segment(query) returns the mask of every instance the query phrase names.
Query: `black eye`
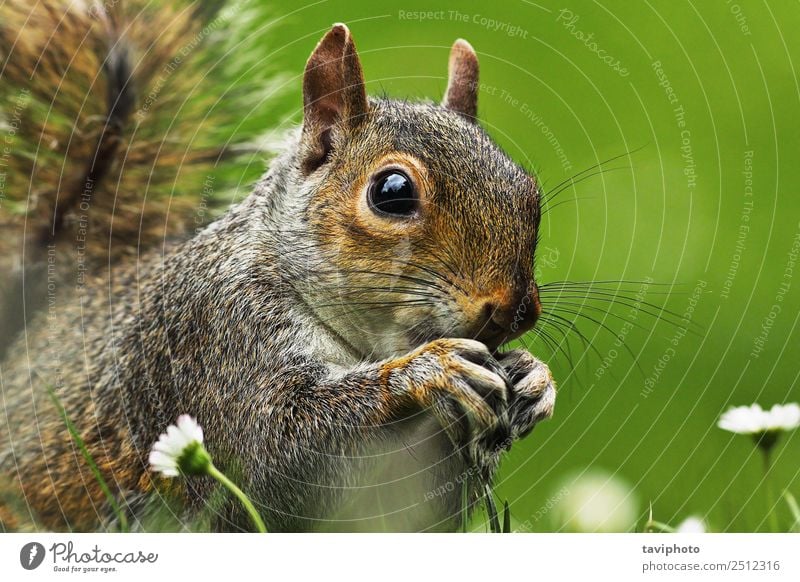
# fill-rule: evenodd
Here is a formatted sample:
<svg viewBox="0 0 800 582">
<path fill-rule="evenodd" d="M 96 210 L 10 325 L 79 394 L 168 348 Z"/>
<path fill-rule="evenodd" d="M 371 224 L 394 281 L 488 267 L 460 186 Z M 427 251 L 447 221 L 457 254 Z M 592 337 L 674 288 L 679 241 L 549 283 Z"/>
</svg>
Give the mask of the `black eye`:
<svg viewBox="0 0 800 582">
<path fill-rule="evenodd" d="M 418 205 L 416 190 L 412 181 L 406 174 L 397 170 L 392 170 L 380 175 L 371 185 L 368 194 L 369 206 L 378 214 L 407 217 L 415 213 Z"/>
</svg>

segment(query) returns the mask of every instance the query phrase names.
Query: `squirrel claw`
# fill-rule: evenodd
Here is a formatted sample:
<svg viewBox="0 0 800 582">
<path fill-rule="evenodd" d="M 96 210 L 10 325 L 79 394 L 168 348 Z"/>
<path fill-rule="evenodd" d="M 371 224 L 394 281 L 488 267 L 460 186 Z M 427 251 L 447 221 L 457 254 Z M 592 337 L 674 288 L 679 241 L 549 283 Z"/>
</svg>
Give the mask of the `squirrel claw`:
<svg viewBox="0 0 800 582">
<path fill-rule="evenodd" d="M 543 362 L 524 350 L 514 350 L 501 357 L 500 362 L 505 369 L 512 382 L 512 388 L 509 406 L 509 411 L 512 434 L 514 438 L 522 438 L 531 432 L 537 423 L 552 416 L 556 395 L 556 385 L 549 368 Z"/>
<path fill-rule="evenodd" d="M 508 410 L 511 382 L 504 369 L 489 352 L 485 345 L 477 341 L 465 339 L 439 339 L 431 342 L 413 352 L 407 362 L 404 376 L 415 399 L 434 414 L 456 449 L 472 463 L 482 456 L 479 451 L 489 445 L 496 446 L 510 438 Z"/>
</svg>

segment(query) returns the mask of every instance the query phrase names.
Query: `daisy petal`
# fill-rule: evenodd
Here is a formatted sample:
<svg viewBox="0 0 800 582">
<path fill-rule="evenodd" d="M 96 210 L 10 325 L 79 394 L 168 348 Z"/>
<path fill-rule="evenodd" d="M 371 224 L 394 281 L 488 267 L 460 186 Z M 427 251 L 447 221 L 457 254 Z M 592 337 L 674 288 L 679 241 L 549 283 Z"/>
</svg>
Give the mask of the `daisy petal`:
<svg viewBox="0 0 800 582">
<path fill-rule="evenodd" d="M 179 417 L 177 421 L 177 426 L 190 442 L 193 441 L 197 441 L 202 443 L 202 431 L 194 419 L 190 416 L 184 414 Z"/>
<path fill-rule="evenodd" d="M 176 447 L 181 451 L 188 445 L 190 441 L 176 425 L 170 425 L 167 429 L 168 440 Z"/>
</svg>

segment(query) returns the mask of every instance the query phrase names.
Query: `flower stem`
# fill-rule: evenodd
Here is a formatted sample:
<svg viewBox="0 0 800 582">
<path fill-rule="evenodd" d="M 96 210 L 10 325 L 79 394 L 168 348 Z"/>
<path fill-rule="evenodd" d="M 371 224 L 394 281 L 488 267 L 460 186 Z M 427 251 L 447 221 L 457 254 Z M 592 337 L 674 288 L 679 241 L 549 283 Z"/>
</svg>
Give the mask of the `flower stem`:
<svg viewBox="0 0 800 582">
<path fill-rule="evenodd" d="M 771 453 L 768 447 L 761 448 L 762 454 L 765 487 L 766 491 L 767 505 L 767 515 L 769 522 L 771 532 L 779 532 L 779 526 L 777 516 L 774 510 L 775 504 L 775 500 L 774 491 L 772 486 L 771 473 Z"/>
<path fill-rule="evenodd" d="M 208 467 L 207 471 L 209 475 L 213 477 L 225 486 L 231 492 L 237 497 L 244 507 L 255 525 L 259 533 L 266 533 L 267 529 L 263 521 L 255 507 L 250 500 L 239 487 L 238 487 L 226 476 L 211 463 Z"/>
</svg>

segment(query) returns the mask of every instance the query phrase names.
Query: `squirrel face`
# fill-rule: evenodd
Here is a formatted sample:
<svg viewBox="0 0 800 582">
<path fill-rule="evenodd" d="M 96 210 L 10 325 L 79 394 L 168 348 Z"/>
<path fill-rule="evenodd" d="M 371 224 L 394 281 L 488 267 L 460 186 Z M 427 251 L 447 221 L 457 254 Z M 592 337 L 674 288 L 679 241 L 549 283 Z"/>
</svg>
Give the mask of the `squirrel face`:
<svg viewBox="0 0 800 582">
<path fill-rule="evenodd" d="M 305 119 L 300 141 L 300 165 L 310 187 L 302 218 L 312 238 L 313 259 L 309 264 L 303 295 L 316 314 L 362 355 L 385 357 L 439 337 L 464 337 L 478 339 L 493 349 L 531 329 L 541 310 L 532 268 L 539 217 L 539 196 L 536 181 L 500 150 L 474 120 L 477 109 L 477 57 L 466 41 L 457 41 L 451 53 L 449 85 L 443 105 L 367 99 L 360 64 L 348 29 L 339 24 L 323 38 L 309 60 L 304 81 Z"/>
</svg>

